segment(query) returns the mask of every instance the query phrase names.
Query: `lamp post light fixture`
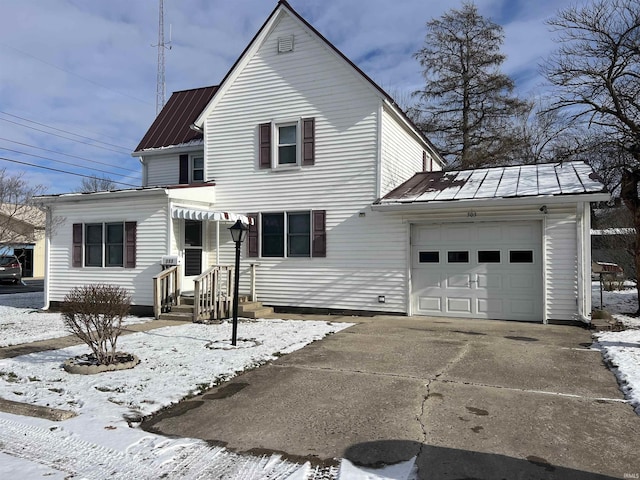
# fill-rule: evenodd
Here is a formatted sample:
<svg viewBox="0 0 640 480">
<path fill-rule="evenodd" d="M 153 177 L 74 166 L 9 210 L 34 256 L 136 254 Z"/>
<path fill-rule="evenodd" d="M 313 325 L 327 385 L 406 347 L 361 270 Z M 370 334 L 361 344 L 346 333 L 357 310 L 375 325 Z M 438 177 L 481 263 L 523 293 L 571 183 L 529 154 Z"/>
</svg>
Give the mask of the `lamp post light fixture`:
<svg viewBox="0 0 640 480">
<path fill-rule="evenodd" d="M 240 252 L 241 244 L 246 236 L 248 228 L 239 218 L 234 225 L 229 228 L 231 235 L 236 247 L 235 254 L 234 292 L 233 303 L 233 320 L 232 341 L 232 345 L 236 347 L 237 341 L 238 306 L 239 298 L 239 281 L 240 259 Z"/>
</svg>

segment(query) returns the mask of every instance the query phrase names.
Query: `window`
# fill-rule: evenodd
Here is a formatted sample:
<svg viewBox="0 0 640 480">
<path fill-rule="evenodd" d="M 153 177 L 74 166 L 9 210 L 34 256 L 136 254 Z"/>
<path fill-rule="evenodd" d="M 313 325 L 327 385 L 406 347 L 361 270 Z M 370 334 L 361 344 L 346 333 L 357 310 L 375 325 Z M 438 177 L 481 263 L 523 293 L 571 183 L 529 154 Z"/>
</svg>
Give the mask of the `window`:
<svg viewBox="0 0 640 480">
<path fill-rule="evenodd" d="M 179 156 L 179 184 L 202 183 L 205 181 L 204 168 L 204 157 L 200 155 L 191 157 L 187 154 L 183 154 Z"/>
<path fill-rule="evenodd" d="M 185 220 L 185 246 L 194 246 L 201 247 L 203 243 L 202 240 L 202 221 L 194 220 Z"/>
<path fill-rule="evenodd" d="M 105 246 L 106 266 L 109 267 L 117 266 L 122 267 L 124 262 L 124 225 L 121 223 L 110 223 L 106 225 L 106 242 Z"/>
<path fill-rule="evenodd" d="M 103 224 L 85 224 L 85 266 L 95 266 L 102 267 L 102 232 Z"/>
<path fill-rule="evenodd" d="M 293 257 L 310 257 L 311 239 L 311 218 L 309 212 L 302 213 L 288 213 L 288 256 Z"/>
<path fill-rule="evenodd" d="M 109 223 L 101 223 L 73 224 L 72 237 L 73 244 L 72 253 L 72 267 L 115 267 L 136 268 L 136 247 L 137 227 L 136 222 L 111 222 Z"/>
<path fill-rule="evenodd" d="M 501 251 L 478 251 L 478 263 L 500 263 L 501 259 Z"/>
<path fill-rule="evenodd" d="M 247 215 L 254 221 L 249 227 L 247 242 L 247 257 L 279 257 L 283 258 L 294 257 L 326 257 L 326 211 L 322 210 L 314 211 L 265 213 Z"/>
<path fill-rule="evenodd" d="M 469 261 L 469 252 L 467 251 L 449 251 L 448 254 L 448 263 L 468 263 Z"/>
<path fill-rule="evenodd" d="M 513 250 L 509 252 L 509 259 L 510 263 L 533 263 L 533 250 Z"/>
<path fill-rule="evenodd" d="M 200 183 L 204 182 L 204 157 L 192 157 L 192 173 L 191 177 L 192 183 Z"/>
<path fill-rule="evenodd" d="M 292 125 L 277 126 L 278 138 L 277 146 L 278 144 L 277 161 L 278 165 L 298 165 L 297 155 L 298 157 L 297 124 Z"/>
<path fill-rule="evenodd" d="M 284 233 L 285 229 L 284 222 L 284 213 L 277 213 L 273 214 L 262 214 L 262 257 L 284 257 Z"/>
<path fill-rule="evenodd" d="M 419 263 L 439 263 L 439 251 L 422 251 L 420 252 L 419 253 Z"/>
<path fill-rule="evenodd" d="M 259 168 L 276 170 L 280 168 L 315 165 L 315 118 L 303 118 L 298 120 L 272 122 L 260 124 L 258 129 L 259 145 Z"/>
</svg>

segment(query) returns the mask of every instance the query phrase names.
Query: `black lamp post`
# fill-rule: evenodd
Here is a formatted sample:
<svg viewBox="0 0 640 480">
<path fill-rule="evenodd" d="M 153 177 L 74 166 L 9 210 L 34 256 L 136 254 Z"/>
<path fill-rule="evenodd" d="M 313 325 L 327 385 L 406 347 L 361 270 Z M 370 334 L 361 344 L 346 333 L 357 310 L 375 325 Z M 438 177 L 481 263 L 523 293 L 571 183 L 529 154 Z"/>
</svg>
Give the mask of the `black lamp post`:
<svg viewBox="0 0 640 480">
<path fill-rule="evenodd" d="M 235 270 L 233 308 L 233 320 L 232 341 L 232 345 L 236 347 L 237 341 L 238 306 L 239 298 L 239 281 L 240 259 L 240 251 L 241 245 L 246 235 L 248 228 L 239 218 L 234 225 L 229 228 L 232 238 L 236 245 L 235 262 Z"/>
</svg>

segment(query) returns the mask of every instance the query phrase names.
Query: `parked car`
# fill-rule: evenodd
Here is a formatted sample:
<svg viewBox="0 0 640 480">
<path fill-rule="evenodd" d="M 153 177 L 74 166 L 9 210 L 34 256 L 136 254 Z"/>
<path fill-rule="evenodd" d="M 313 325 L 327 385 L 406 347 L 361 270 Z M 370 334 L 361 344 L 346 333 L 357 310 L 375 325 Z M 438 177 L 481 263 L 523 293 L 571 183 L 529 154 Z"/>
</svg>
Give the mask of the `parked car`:
<svg viewBox="0 0 640 480">
<path fill-rule="evenodd" d="M 15 283 L 19 283 L 22 278 L 22 267 L 18 259 L 15 255 L 0 255 L 0 281 L 11 280 Z"/>
</svg>

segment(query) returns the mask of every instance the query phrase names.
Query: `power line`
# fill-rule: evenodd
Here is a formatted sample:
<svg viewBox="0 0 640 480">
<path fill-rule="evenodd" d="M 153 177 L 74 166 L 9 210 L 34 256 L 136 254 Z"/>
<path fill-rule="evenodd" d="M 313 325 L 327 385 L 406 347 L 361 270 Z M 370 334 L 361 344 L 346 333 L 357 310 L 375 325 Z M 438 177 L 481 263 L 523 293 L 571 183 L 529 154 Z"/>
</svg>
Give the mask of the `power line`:
<svg viewBox="0 0 640 480">
<path fill-rule="evenodd" d="M 1 137 L 0 136 L 0 140 L 5 141 L 32 148 L 69 157 L 78 159 L 90 162 L 107 166 L 128 172 L 136 173 L 140 172 L 137 170 L 131 169 L 115 166 L 108 163 L 75 155 L 48 149 L 29 144 L 16 141 Z"/>
<path fill-rule="evenodd" d="M 57 131 L 75 136 L 105 145 L 115 147 L 121 149 L 125 151 L 124 153 L 129 153 L 134 149 L 126 147 L 105 142 L 89 137 L 81 135 L 61 129 L 54 127 L 41 123 L 3 111 L 0 111 L 0 113 L 9 116 L 41 126 Z"/>
<path fill-rule="evenodd" d="M 29 156 L 59 163 L 93 171 L 104 173 L 111 175 L 115 175 L 119 176 L 122 174 L 117 173 L 90 167 L 86 167 L 68 162 L 63 161 L 25 152 L 20 151 L 6 148 L 4 147 L 0 147 L 0 150 L 3 150 L 11 152 Z"/>
<path fill-rule="evenodd" d="M 40 58 L 27 52 L 18 49 L 5 43 L 0 43 L 10 49 L 23 55 L 30 57 L 43 63 L 49 66 L 84 80 L 95 85 L 117 94 L 122 95 L 142 103 L 149 105 L 151 105 L 151 103 L 147 101 L 143 100 L 122 92 L 118 91 L 87 78 L 51 63 Z"/>
<path fill-rule="evenodd" d="M 94 179 L 99 179 L 99 177 L 88 175 L 81 174 L 53 168 L 16 160 L 4 157 L 0 157 L 0 160 L 18 164 L 25 165 L 33 167 L 66 174 L 87 178 Z M 113 180 L 112 181 L 113 183 L 132 187 L 138 188 L 141 186 Z"/>
<path fill-rule="evenodd" d="M 119 151 L 109 148 L 87 142 L 85 142 L 72 138 L 50 132 L 16 122 L 4 118 L 0 118 L 0 120 L 20 126 L 44 133 L 50 135 L 72 141 L 82 144 L 101 149 L 113 152 L 122 155 L 126 152 Z"/>
</svg>

